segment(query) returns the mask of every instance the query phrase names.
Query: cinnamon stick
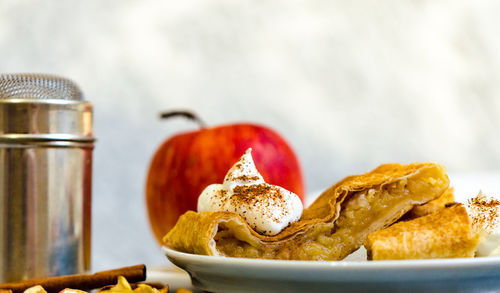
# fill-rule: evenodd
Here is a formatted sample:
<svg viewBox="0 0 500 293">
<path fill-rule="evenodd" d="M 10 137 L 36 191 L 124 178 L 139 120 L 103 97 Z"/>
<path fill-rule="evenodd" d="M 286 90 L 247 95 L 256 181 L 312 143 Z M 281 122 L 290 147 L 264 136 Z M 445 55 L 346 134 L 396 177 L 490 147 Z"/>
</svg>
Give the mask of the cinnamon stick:
<svg viewBox="0 0 500 293">
<path fill-rule="evenodd" d="M 99 272 L 89 275 L 70 275 L 33 280 L 29 280 L 11 283 L 0 284 L 0 290 L 10 290 L 14 293 L 21 293 L 28 288 L 33 286 L 40 285 L 49 293 L 56 293 L 63 289 L 67 288 L 78 289 L 86 291 L 93 289 L 104 287 L 104 286 L 116 283 L 118 276 L 124 276 L 130 283 L 144 281 L 146 277 L 146 269 L 145 265 L 136 265 L 127 267 L 105 271 Z"/>
</svg>

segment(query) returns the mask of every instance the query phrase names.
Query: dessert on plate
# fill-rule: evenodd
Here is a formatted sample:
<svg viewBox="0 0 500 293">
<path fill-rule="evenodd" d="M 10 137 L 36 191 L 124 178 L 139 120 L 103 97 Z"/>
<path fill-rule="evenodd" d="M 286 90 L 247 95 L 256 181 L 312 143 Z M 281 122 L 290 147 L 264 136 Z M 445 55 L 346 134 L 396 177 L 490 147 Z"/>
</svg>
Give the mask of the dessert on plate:
<svg viewBox="0 0 500 293">
<path fill-rule="evenodd" d="M 374 232 L 369 235 L 364 244 L 367 251 L 369 260 L 388 260 L 442 258 L 473 257 L 475 253 L 479 238 L 479 234 L 475 233 L 472 229 L 470 220 L 466 210 L 462 205 L 457 204 L 451 206 L 412 220 L 399 222 L 385 229 Z"/>
<path fill-rule="evenodd" d="M 365 243 L 373 259 L 384 259 L 382 247 L 392 246 L 391 242 L 380 242 L 387 237 L 393 239 L 395 250 L 410 246 L 400 244 L 399 239 L 407 240 L 408 234 L 401 234 L 402 230 L 412 233 L 427 231 L 427 238 L 422 238 L 414 243 L 420 254 L 401 251 L 401 258 L 467 257 L 473 256 L 479 237 L 471 227 L 471 221 L 460 205 L 453 205 L 453 190 L 449 188 L 449 180 L 444 166 L 434 163 L 386 164 L 364 174 L 347 177 L 323 192 L 309 208 L 302 209 L 300 200 L 291 192 L 265 182 L 256 169 L 249 149 L 229 171 L 223 183 L 210 185 L 200 195 L 197 212 L 189 211 L 182 215 L 174 227 L 164 238 L 165 246 L 178 251 L 204 255 L 293 260 L 341 260 Z M 464 249 L 449 253 L 456 243 L 448 240 L 459 235 L 464 242 Z M 440 247 L 427 252 L 419 248 L 433 244 L 433 239 L 440 239 L 435 242 Z M 448 218 L 453 221 L 443 226 L 433 220 L 444 222 Z M 441 236 L 443 228 L 450 232 L 448 236 Z M 434 213 L 443 213 L 440 217 Z"/>
</svg>

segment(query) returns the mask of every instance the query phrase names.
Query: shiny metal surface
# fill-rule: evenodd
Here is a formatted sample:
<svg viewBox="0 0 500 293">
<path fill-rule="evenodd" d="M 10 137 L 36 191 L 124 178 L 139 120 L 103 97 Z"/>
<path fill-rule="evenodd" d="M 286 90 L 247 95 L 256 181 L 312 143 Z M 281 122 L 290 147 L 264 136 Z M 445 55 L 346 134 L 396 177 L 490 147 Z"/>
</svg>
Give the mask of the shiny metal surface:
<svg viewBox="0 0 500 293">
<path fill-rule="evenodd" d="M 78 86 L 68 79 L 62 77 L 46 74 L 18 73 L 16 74 L 0 74 L 0 99 L 46 99 L 69 100 L 82 100 L 83 96 Z"/>
<path fill-rule="evenodd" d="M 5 282 L 25 279 L 85 272 L 90 269 L 90 226 L 92 149 L 65 147 L 43 147 L 20 145 L 16 146 L 0 144 L 0 234 L 2 239 L 0 243 L 0 282 Z"/>
<path fill-rule="evenodd" d="M 92 155 L 94 138 L 92 131 L 92 105 L 82 100 L 78 88 L 68 80 L 44 75 L 21 75 L 17 80 L 15 75 L 0 75 L 0 283 L 26 279 L 87 272 L 90 268 L 91 205 Z"/>
<path fill-rule="evenodd" d="M 91 142 L 95 140 L 92 133 L 92 106 L 89 102 L 81 101 L 59 100 L 14 99 L 8 100 L 0 99 L 0 142 L 10 141 L 15 142 L 20 140 L 25 141 L 35 140 L 70 141 L 82 141 Z"/>
</svg>

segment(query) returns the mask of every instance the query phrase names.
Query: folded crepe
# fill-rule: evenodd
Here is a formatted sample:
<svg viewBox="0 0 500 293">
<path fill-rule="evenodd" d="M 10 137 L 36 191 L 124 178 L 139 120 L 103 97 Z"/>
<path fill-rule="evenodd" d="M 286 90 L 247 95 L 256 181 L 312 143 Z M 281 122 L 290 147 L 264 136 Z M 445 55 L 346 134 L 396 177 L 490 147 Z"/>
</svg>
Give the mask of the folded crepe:
<svg viewBox="0 0 500 293">
<path fill-rule="evenodd" d="M 369 234 L 364 244 L 367 250 L 368 259 L 374 260 L 428 259 L 435 258 L 444 258 L 473 257 L 479 240 L 479 234 L 475 233 L 472 229 L 470 220 L 466 210 L 462 205 L 456 204 L 451 207 L 445 208 L 431 214 L 411 220 L 397 223 L 385 229 Z"/>
<path fill-rule="evenodd" d="M 341 260 L 361 246 L 367 235 L 375 231 L 386 228 L 415 206 L 423 204 L 439 197 L 448 188 L 449 180 L 444 166 L 433 163 L 414 163 L 409 165 L 393 164 L 385 164 L 368 173 L 347 177 L 323 192 L 309 208 L 305 209 L 300 220 L 290 225 L 277 235 L 271 236 L 262 235 L 253 230 L 239 214 L 228 212 L 205 212 L 197 213 L 190 210 L 181 216 L 175 226 L 164 238 L 165 245 L 178 251 L 206 255 L 275 259 L 316 260 Z"/>
<path fill-rule="evenodd" d="M 455 202 L 454 193 L 454 188 L 450 187 L 439 197 L 424 204 L 416 206 L 410 210 L 407 214 L 404 215 L 403 220 L 408 220 L 413 219 L 431 214 L 439 211 L 445 208 L 446 206 Z"/>
</svg>

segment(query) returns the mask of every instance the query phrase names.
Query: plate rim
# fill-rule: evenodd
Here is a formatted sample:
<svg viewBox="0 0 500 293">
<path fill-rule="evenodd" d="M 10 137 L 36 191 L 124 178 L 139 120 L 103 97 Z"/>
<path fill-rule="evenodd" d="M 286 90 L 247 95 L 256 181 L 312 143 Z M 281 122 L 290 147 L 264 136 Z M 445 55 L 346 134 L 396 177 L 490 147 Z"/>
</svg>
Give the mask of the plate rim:
<svg viewBox="0 0 500 293">
<path fill-rule="evenodd" d="M 312 261 L 290 260 L 256 259 L 231 257 L 200 255 L 177 251 L 163 245 L 161 248 L 164 254 L 175 264 L 174 260 L 205 265 L 233 266 L 238 265 L 250 267 L 259 267 L 261 266 L 281 268 L 285 266 L 289 269 L 320 269 L 333 270 L 337 269 L 348 270 L 374 270 L 387 269 L 391 270 L 398 269 L 410 269 L 414 270 L 423 269 L 436 269 L 440 270 L 450 268 L 456 269 L 458 268 L 469 269 L 475 267 L 479 267 L 498 266 L 500 269 L 500 256 L 481 257 L 469 258 L 426 259 L 416 260 L 393 260 L 371 261 Z"/>
</svg>

